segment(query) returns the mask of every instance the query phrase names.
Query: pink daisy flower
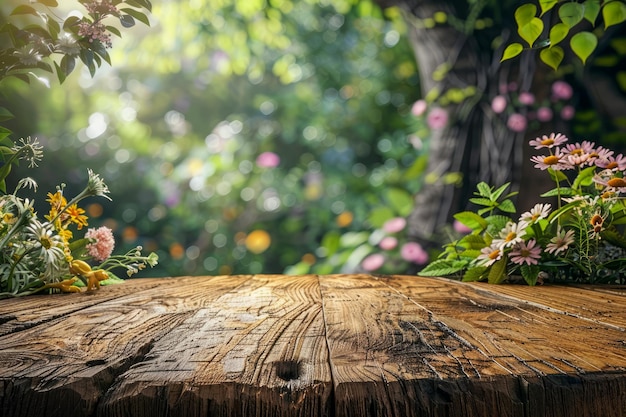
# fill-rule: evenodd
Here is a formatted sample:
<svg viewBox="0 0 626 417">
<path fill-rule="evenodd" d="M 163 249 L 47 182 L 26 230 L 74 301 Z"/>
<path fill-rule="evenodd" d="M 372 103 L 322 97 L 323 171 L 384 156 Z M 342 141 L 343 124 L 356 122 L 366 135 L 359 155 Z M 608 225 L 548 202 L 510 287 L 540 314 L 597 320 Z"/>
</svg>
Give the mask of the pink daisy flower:
<svg viewBox="0 0 626 417">
<path fill-rule="evenodd" d="M 614 171 L 626 171 L 626 158 L 621 154 L 614 156 L 610 155 L 605 157 L 601 156 L 595 161 L 596 166 L 604 169 L 608 169 Z"/>
<path fill-rule="evenodd" d="M 535 163 L 534 167 L 543 170 L 545 170 L 549 168 L 555 170 L 562 170 L 569 169 L 570 166 L 562 153 L 561 154 L 557 147 L 557 150 L 554 154 L 546 156 L 534 155 L 536 156 L 531 157 L 531 161 Z"/>
<path fill-rule="evenodd" d="M 535 147 L 535 149 L 547 148 L 550 149 L 559 146 L 568 141 L 568 138 L 564 135 L 560 133 L 552 133 L 548 136 L 544 135 L 541 138 L 539 137 L 530 141 L 529 140 L 529 145 Z"/>
<path fill-rule="evenodd" d="M 570 230 L 566 231 L 559 226 L 556 235 L 550 241 L 546 246 L 546 252 L 557 255 L 561 252 L 565 252 L 574 241 L 574 230 Z"/>
<path fill-rule="evenodd" d="M 93 242 L 87 244 L 86 247 L 88 254 L 96 260 L 102 262 L 110 257 L 115 245 L 113 234 L 111 229 L 105 226 L 97 228 L 89 228 L 84 237 L 93 241 Z"/>
<path fill-rule="evenodd" d="M 533 238 L 527 242 L 519 242 L 510 253 L 509 256 L 511 262 L 521 265 L 525 263 L 529 265 L 536 265 L 541 257 L 541 247 L 536 246 L 536 242 Z"/>
<path fill-rule="evenodd" d="M 520 103 L 526 105 L 530 105 L 534 104 L 535 100 L 535 96 L 532 93 L 528 92 L 521 92 L 518 98 Z"/>
</svg>

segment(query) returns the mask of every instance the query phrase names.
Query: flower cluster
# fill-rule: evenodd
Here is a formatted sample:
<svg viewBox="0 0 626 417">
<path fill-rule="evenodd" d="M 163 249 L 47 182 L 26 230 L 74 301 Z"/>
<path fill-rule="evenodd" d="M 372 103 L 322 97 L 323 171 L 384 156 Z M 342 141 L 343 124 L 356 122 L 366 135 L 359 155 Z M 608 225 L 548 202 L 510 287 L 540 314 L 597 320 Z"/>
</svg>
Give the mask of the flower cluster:
<svg viewBox="0 0 626 417">
<path fill-rule="evenodd" d="M 515 219 L 509 216 L 517 211 L 509 198 L 515 193 L 504 195 L 508 183 L 495 190 L 484 183 L 479 184 L 476 197 L 469 200 L 475 204 L 484 207 L 474 212 L 468 211 L 456 214 L 455 218 L 470 229 L 467 235 L 449 244 L 439 258 L 419 273 L 426 275 L 448 275 L 463 272 L 463 280 L 487 280 L 493 283 L 499 283 L 514 275 L 521 275 L 531 286 L 546 279 L 602 283 L 623 283 L 626 277 L 623 271 L 626 266 L 626 236 L 622 227 L 626 222 L 626 205 L 623 200 L 626 189 L 626 157 L 589 141 L 570 143 L 566 136 L 554 133 L 531 140 L 528 144 L 544 154 L 531 157 L 537 169 L 548 171 L 557 187 L 541 195 L 553 201 L 538 204 Z"/>
<path fill-rule="evenodd" d="M 491 109 L 495 114 L 500 115 L 505 118 L 507 127 L 514 132 L 524 132 L 528 128 L 529 122 L 548 122 L 553 120 L 557 115 L 564 120 L 569 120 L 573 118 L 576 110 L 567 102 L 573 97 L 573 88 L 567 82 L 560 80 L 552 83 L 550 97 L 539 102 L 533 93 L 526 91 L 519 91 L 519 87 L 517 83 L 504 84 L 500 86 L 499 93 L 491 101 Z"/>
<path fill-rule="evenodd" d="M 422 265 L 428 263 L 428 254 L 417 242 L 407 241 L 404 235 L 406 229 L 407 223 L 406 219 L 402 217 L 395 217 L 386 221 L 383 225 L 381 229 L 375 231 L 370 237 L 370 243 L 378 249 L 363 259 L 361 263 L 361 269 L 370 272 L 383 270 L 385 267 L 389 268 L 398 262 Z"/>
<path fill-rule="evenodd" d="M 88 229 L 82 238 L 76 238 L 74 234 L 89 225 L 84 209 L 79 207 L 79 202 L 88 197 L 96 196 L 108 198 L 108 187 L 98 175 L 89 170 L 87 185 L 83 191 L 68 201 L 64 195 L 65 185 L 58 186 L 56 192 L 46 194 L 50 209 L 43 219 L 38 218 L 33 201 L 18 196 L 18 190 L 28 187 L 36 190 L 36 184 L 30 177 L 20 180 L 14 192 L 6 195 L 5 180 L 13 164 L 19 159 L 25 159 L 33 166 L 41 157 L 41 150 L 36 139 L 21 140 L 21 145 L 2 149 L 8 156 L 5 164 L 0 167 L 0 184 L 2 193 L 0 197 L 0 298 L 24 295 L 45 291 L 59 290 L 65 292 L 79 292 L 81 283 L 89 289 L 98 289 L 102 281 L 113 281 L 120 280 L 110 271 L 115 268 L 125 268 L 129 277 L 147 265 L 154 266 L 159 262 L 155 253 L 145 256 L 141 255 L 141 247 L 137 247 L 123 255 L 112 255 L 115 241 L 111 229 L 104 227 Z"/>
</svg>

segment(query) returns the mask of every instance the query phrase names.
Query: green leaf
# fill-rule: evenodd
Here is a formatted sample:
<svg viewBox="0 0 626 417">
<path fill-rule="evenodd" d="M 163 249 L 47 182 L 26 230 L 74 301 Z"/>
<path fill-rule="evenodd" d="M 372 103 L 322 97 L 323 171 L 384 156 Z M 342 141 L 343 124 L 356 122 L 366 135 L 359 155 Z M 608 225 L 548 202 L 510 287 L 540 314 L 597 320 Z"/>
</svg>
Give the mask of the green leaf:
<svg viewBox="0 0 626 417">
<path fill-rule="evenodd" d="M 78 17 L 74 16 L 70 16 L 64 21 L 63 25 L 63 29 L 66 30 L 70 30 L 73 26 L 77 26 L 80 21 L 80 20 Z"/>
<path fill-rule="evenodd" d="M 0 106 L 0 122 L 1 122 L 15 118 L 14 117 L 14 116 L 7 108 Z"/>
<path fill-rule="evenodd" d="M 412 210 L 414 205 L 414 201 L 412 195 L 406 191 L 402 189 L 398 188 L 391 188 L 386 191 L 385 195 L 385 199 L 394 210 L 401 216 L 407 216 Z"/>
<path fill-rule="evenodd" d="M 540 195 L 542 197 L 567 196 L 572 196 L 577 194 L 575 190 L 571 188 L 567 187 L 560 187 L 562 188 L 556 188 L 548 191 Z"/>
<path fill-rule="evenodd" d="M 486 220 L 481 216 L 473 212 L 469 211 L 465 211 L 455 214 L 453 217 L 460 222 L 473 230 L 477 231 L 484 230 L 488 224 Z"/>
<path fill-rule="evenodd" d="M 334 254 L 339 249 L 340 245 L 340 240 L 341 234 L 336 231 L 330 231 L 324 236 L 321 243 L 321 247 L 326 250 L 325 256 L 330 256 Z"/>
<path fill-rule="evenodd" d="M 491 267 L 489 271 L 488 278 L 488 282 L 491 284 L 499 284 L 503 282 L 507 278 L 506 271 L 507 263 L 507 259 L 504 255 L 500 260 L 496 261 Z"/>
<path fill-rule="evenodd" d="M 510 182 L 507 182 L 492 192 L 492 193 L 490 198 L 495 201 L 496 200 L 498 200 L 506 189 L 510 186 Z"/>
<path fill-rule="evenodd" d="M 509 45 L 508 45 L 504 51 L 501 59 L 500 62 L 513 58 L 519 55 L 523 50 L 523 45 L 520 43 L 513 43 Z"/>
<path fill-rule="evenodd" d="M 488 267 L 482 266 L 477 266 L 468 269 L 464 275 L 461 281 L 468 282 L 473 282 L 483 280 L 487 278 L 486 272 L 488 271 Z"/>
<path fill-rule="evenodd" d="M 552 47 L 556 45 L 564 39 L 568 35 L 570 27 L 563 23 L 556 23 L 550 30 L 549 38 L 550 40 L 550 44 Z"/>
<path fill-rule="evenodd" d="M 559 7 L 558 13 L 561 20 L 565 24 L 571 28 L 577 24 L 583 19 L 584 13 L 584 9 L 583 5 L 575 2 L 568 2 Z"/>
<path fill-rule="evenodd" d="M 453 260 L 439 259 L 441 260 L 436 260 L 428 265 L 417 274 L 424 276 L 448 276 L 459 272 L 466 268 L 468 264 L 466 261 L 457 260 Z"/>
<path fill-rule="evenodd" d="M 39 16 L 36 10 L 32 7 L 27 5 L 20 5 L 13 10 L 10 15 L 17 15 L 30 14 L 35 16 Z"/>
<path fill-rule="evenodd" d="M 584 19 L 585 19 L 595 26 L 595 23 L 600 11 L 600 0 L 587 0 L 583 2 L 584 12 Z"/>
<path fill-rule="evenodd" d="M 580 171 L 573 183 L 572 188 L 574 189 L 578 189 L 582 186 L 590 186 L 593 182 L 593 178 L 595 174 L 596 170 L 596 166 L 590 166 Z"/>
<path fill-rule="evenodd" d="M 367 220 L 373 227 L 377 228 L 381 227 L 385 222 L 395 216 L 395 213 L 389 207 L 385 206 L 381 206 L 375 208 L 371 210 Z"/>
<path fill-rule="evenodd" d="M 531 21 L 523 25 L 518 28 L 518 32 L 521 38 L 527 42 L 531 48 L 535 42 L 539 37 L 543 31 L 544 27 L 544 24 L 542 20 L 538 18 L 533 18 Z"/>
<path fill-rule="evenodd" d="M 528 3 L 517 8 L 514 14 L 517 25 L 521 27 L 531 22 L 535 17 L 537 12 L 537 8 L 534 4 Z"/>
<path fill-rule="evenodd" d="M 558 2 L 558 0 L 539 0 L 539 2 L 541 10 L 541 15 L 543 15 L 548 11 L 552 9 Z"/>
<path fill-rule="evenodd" d="M 563 49 L 559 46 L 555 46 L 548 48 L 540 50 L 540 57 L 541 61 L 548 65 L 556 71 L 561 63 L 564 57 L 564 53 Z"/>
<path fill-rule="evenodd" d="M 523 277 L 529 286 L 533 286 L 536 284 L 539 272 L 541 272 L 541 268 L 537 265 L 526 265 L 526 264 L 521 266 L 520 270 Z"/>
<path fill-rule="evenodd" d="M 588 57 L 592 54 L 596 47 L 598 42 L 597 37 L 593 33 L 584 31 L 583 32 L 579 32 L 572 36 L 570 43 L 572 51 L 581 59 L 584 65 Z"/>
<path fill-rule="evenodd" d="M 368 240 L 370 233 L 366 232 L 348 232 L 343 234 L 340 239 L 340 243 L 342 247 L 355 247 L 364 243 Z"/>
<path fill-rule="evenodd" d="M 498 205 L 498 209 L 506 213 L 515 213 L 516 209 L 512 201 L 508 199 L 503 201 Z"/>
<path fill-rule="evenodd" d="M 118 37 L 122 37 L 121 33 L 116 27 L 112 26 L 106 26 L 106 30 L 107 30 Z"/>
<path fill-rule="evenodd" d="M 133 9 L 129 8 L 123 8 L 119 10 L 123 12 L 124 12 L 138 20 L 143 23 L 147 26 L 151 26 L 148 18 L 145 14 Z"/>
<path fill-rule="evenodd" d="M 612 1 L 605 4 L 602 9 L 602 13 L 605 25 L 605 29 L 611 26 L 622 23 L 626 20 L 626 5 L 621 1 Z"/>
<path fill-rule="evenodd" d="M 487 246 L 485 240 L 481 235 L 475 234 L 469 234 L 461 238 L 457 243 L 457 245 L 464 248 L 468 250 L 479 250 Z"/>
<path fill-rule="evenodd" d="M 129 15 L 121 15 L 119 19 L 122 26 L 126 28 L 129 28 L 134 26 L 135 25 L 135 21 L 133 17 Z"/>
<path fill-rule="evenodd" d="M 490 208 L 495 206 L 496 205 L 494 201 L 490 199 L 486 198 L 470 198 L 469 201 L 475 204 L 485 206 Z"/>
<path fill-rule="evenodd" d="M 473 193 L 479 195 L 481 195 L 479 196 L 490 198 L 491 196 L 491 187 L 485 182 L 479 182 L 476 187 L 478 192 L 479 193 Z"/>
</svg>

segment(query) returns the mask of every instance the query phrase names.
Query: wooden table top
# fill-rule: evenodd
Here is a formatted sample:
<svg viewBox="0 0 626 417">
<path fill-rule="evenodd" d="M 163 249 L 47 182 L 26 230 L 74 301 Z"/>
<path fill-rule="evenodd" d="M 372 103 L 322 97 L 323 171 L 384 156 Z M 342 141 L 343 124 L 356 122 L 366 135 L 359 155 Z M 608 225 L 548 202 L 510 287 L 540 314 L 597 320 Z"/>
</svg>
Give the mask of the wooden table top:
<svg viewBox="0 0 626 417">
<path fill-rule="evenodd" d="M 317 276 L 258 275 L 135 279 L 87 293 L 32 296 L 0 301 L 0 416 L 182 416 L 477 416 L 552 416 L 626 416 L 626 287 L 492 285 L 407 276 L 335 275 Z"/>
</svg>

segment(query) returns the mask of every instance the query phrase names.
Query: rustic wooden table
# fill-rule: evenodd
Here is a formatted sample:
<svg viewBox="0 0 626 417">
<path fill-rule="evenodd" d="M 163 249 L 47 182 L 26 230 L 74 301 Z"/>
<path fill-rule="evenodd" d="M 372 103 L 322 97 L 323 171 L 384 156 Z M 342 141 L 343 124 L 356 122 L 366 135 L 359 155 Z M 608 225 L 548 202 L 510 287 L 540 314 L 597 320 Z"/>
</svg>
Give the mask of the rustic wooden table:
<svg viewBox="0 0 626 417">
<path fill-rule="evenodd" d="M 366 275 L 292 276 L 258 275 L 137 279 L 89 293 L 36 296 L 0 301 L 0 416 L 127 416 L 132 417 L 155 416 L 517 416 L 521 417 L 626 416 L 626 287 L 496 286 L 408 276 L 379 277 Z"/>
</svg>

